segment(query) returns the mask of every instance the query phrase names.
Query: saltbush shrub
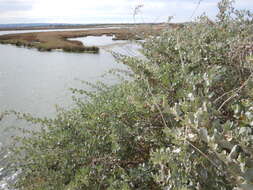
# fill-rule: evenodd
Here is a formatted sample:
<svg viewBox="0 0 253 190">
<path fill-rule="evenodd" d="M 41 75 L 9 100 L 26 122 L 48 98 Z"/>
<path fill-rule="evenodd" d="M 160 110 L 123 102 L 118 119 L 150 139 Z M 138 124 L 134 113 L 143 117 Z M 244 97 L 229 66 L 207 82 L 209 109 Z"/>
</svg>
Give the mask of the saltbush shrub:
<svg viewBox="0 0 253 190">
<path fill-rule="evenodd" d="M 35 124 L 43 126 L 41 130 L 19 140 L 23 143 L 16 148 L 17 167 L 22 170 L 16 185 L 20 189 L 53 189 L 68 190 L 91 189 L 144 189 L 171 189 L 176 190 L 191 189 L 204 190 L 208 189 L 217 190 L 241 189 L 246 190 L 253 189 L 253 86 L 252 74 L 253 26 L 252 14 L 247 11 L 240 11 L 233 9 L 231 2 L 227 0 L 222 0 L 218 6 L 220 11 L 215 20 L 211 20 L 206 16 L 202 16 L 194 22 L 185 24 L 183 27 L 165 30 L 158 36 L 149 37 L 143 45 L 142 51 L 145 58 L 118 56 L 119 61 L 128 65 L 133 71 L 132 80 L 110 87 L 102 85 L 94 86 L 95 92 L 73 89 L 73 92 L 88 96 L 85 101 L 76 97 L 75 102 L 76 107 L 69 111 L 63 110 L 58 112 L 56 119 L 41 119 L 23 115 L 22 117 Z"/>
</svg>

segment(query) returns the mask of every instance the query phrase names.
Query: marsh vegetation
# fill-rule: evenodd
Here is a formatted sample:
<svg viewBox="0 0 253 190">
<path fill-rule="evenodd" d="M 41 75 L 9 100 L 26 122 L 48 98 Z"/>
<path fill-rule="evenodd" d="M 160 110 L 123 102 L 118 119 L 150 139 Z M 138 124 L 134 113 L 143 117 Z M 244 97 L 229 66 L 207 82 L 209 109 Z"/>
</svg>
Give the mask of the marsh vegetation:
<svg viewBox="0 0 253 190">
<path fill-rule="evenodd" d="M 6 35 L 0 36 L 0 43 L 5 44 L 10 44 L 18 46 L 22 46 L 31 48 L 35 48 L 41 51 L 51 51 L 55 49 L 60 49 L 67 52 L 74 52 L 99 53 L 99 47 L 91 47 L 83 45 L 80 41 L 68 40 L 70 38 L 74 38 L 92 36 L 101 36 L 105 35 L 110 36 L 115 36 L 112 40 L 137 40 L 149 35 L 153 35 L 163 29 L 165 25 L 159 24 L 161 25 L 139 25 L 135 27 L 128 28 L 100 29 L 93 29 L 81 31 L 74 31 L 52 32 L 44 32 L 34 33 L 16 34 Z M 171 27 L 176 27 L 173 25 L 172 23 Z"/>
</svg>

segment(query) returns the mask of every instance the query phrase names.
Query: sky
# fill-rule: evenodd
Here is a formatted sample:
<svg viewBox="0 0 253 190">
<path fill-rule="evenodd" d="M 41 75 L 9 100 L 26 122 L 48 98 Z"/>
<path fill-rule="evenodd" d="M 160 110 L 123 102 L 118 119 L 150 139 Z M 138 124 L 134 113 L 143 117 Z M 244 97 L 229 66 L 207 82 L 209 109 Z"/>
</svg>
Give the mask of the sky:
<svg viewBox="0 0 253 190">
<path fill-rule="evenodd" d="M 166 22 L 169 16 L 173 16 L 172 22 L 185 22 L 190 21 L 195 17 L 203 13 L 204 12 L 213 19 L 217 12 L 217 4 L 220 0 L 202 0 L 198 7 L 199 0 L 0 0 L 0 24 L 27 23 L 78 23 L 82 24 L 97 23 L 119 23 L 148 22 Z M 253 0 L 236 0 L 235 7 L 239 9 L 247 9 L 253 11 Z M 138 14 L 134 18 L 134 10 L 139 5 L 143 5 Z M 194 16 L 192 16 L 194 12 Z"/>
</svg>

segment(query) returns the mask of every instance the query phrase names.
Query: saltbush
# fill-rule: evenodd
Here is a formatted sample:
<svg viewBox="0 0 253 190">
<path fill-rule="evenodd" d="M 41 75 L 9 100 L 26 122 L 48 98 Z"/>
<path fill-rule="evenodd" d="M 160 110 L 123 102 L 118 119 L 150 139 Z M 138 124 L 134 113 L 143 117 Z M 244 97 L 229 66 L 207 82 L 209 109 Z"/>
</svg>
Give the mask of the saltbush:
<svg viewBox="0 0 253 190">
<path fill-rule="evenodd" d="M 133 70 L 132 81 L 125 81 L 118 85 L 109 87 L 103 85 L 95 86 L 96 92 L 73 89 L 73 92 L 88 96 L 85 101 L 75 96 L 75 108 L 69 111 L 63 110 L 58 112 L 56 119 L 41 119 L 23 115 L 25 119 L 38 125 L 42 125 L 42 129 L 32 135 L 21 138 L 16 149 L 17 167 L 22 170 L 15 187 L 28 190 L 33 189 L 73 190 L 86 189 L 121 189 L 125 190 L 132 189 L 169 189 L 181 190 L 192 189 L 204 190 L 209 189 L 225 190 L 236 189 L 248 190 L 253 189 L 253 86 L 252 74 L 253 26 L 252 14 L 247 11 L 240 11 L 233 9 L 231 1 L 223 0 L 218 5 L 220 11 L 214 21 L 203 15 L 195 21 L 174 29 L 167 28 L 160 35 L 149 37 L 143 45 L 142 53 L 146 58 L 137 58 L 121 56 L 117 57 L 119 61 L 126 64 Z"/>
</svg>

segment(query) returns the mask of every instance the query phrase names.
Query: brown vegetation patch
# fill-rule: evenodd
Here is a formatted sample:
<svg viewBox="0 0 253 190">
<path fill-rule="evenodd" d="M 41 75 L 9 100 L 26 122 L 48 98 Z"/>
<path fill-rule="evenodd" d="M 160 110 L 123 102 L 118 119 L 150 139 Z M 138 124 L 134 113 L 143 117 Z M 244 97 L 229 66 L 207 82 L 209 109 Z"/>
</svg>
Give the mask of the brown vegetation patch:
<svg viewBox="0 0 253 190">
<path fill-rule="evenodd" d="M 114 28 L 94 29 L 79 31 L 62 31 L 46 32 L 14 34 L 0 36 L 0 43 L 5 44 L 12 44 L 18 46 L 23 46 L 28 47 L 35 48 L 41 51 L 50 51 L 54 49 L 61 49 L 68 52 L 78 52 L 99 53 L 99 47 L 89 47 L 84 45 L 79 41 L 67 40 L 70 38 L 74 38 L 90 36 L 100 36 L 104 35 L 111 36 L 115 36 L 113 40 L 130 40 L 134 39 L 137 40 L 142 39 L 150 35 L 155 35 L 161 30 L 165 28 L 166 26 L 162 24 L 158 25 L 150 25 L 144 24 L 146 25 L 139 25 L 135 27 L 121 28 Z M 170 26 L 174 27 L 177 25 L 172 25 Z"/>
</svg>

